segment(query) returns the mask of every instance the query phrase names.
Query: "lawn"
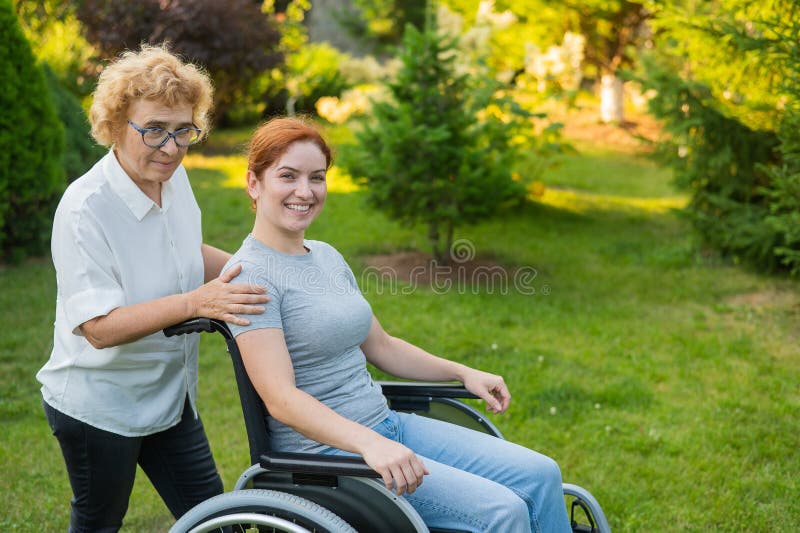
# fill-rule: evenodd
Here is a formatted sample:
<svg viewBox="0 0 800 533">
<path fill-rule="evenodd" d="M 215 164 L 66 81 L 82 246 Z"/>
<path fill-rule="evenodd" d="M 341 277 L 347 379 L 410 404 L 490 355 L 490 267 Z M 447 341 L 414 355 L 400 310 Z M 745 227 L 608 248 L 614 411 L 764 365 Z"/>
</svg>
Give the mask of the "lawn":
<svg viewBox="0 0 800 533">
<path fill-rule="evenodd" d="M 800 287 L 796 281 L 760 275 L 699 250 L 678 210 L 686 198 L 669 187 L 670 173 L 630 150 L 581 140 L 575 154 L 568 154 L 542 177 L 547 189 L 542 197 L 491 221 L 459 231 L 476 251 L 536 274 L 520 285 L 474 291 L 461 286 L 445 292 L 422 287 L 369 286 L 365 294 L 386 329 L 436 353 L 505 375 L 514 397 L 509 413 L 490 417 L 509 439 L 549 454 L 560 463 L 565 480 L 586 487 L 601 501 L 614 531 L 788 531 L 800 524 L 800 459 L 797 428 L 800 417 Z M 40 259 L 0 270 L 0 376 L 0 402 L 1 530 L 66 530 L 70 492 L 59 450 L 44 421 L 34 374 L 47 358 L 52 342 L 55 284 L 50 260 Z M 364 205 L 364 195 L 339 174 L 333 176 L 327 208 L 309 236 L 337 245 L 360 277 L 364 255 L 425 247 L 424 229 L 400 227 Z M 191 155 L 186 162 L 202 209 L 206 242 L 233 251 L 250 228 L 252 216 L 243 189 L 243 158 L 212 150 Z M 247 446 L 229 364 L 221 340 L 208 336 L 201 343 L 201 410 L 226 487 L 230 488 L 247 464 Z M 143 475 L 138 477 L 124 531 L 164 531 L 172 520 Z M 231 146 L 247 135 L 219 131 L 220 146 Z"/>
</svg>

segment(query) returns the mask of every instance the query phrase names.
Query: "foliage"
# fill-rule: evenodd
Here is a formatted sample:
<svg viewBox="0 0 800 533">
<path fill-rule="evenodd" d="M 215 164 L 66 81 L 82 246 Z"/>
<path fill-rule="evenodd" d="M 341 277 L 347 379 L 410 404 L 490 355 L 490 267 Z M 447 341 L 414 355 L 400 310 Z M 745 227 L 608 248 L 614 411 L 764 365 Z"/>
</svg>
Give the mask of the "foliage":
<svg viewBox="0 0 800 533">
<path fill-rule="evenodd" d="M 61 164 L 69 183 L 84 174 L 95 162 L 105 154 L 106 150 L 95 143 L 90 134 L 90 127 L 86 114 L 75 96 L 62 86 L 56 74 L 48 65 L 44 63 L 43 68 L 50 96 L 55 105 L 58 117 L 64 127 L 65 137 L 65 146 Z"/>
<path fill-rule="evenodd" d="M 786 74 L 781 87 L 787 102 L 778 132 L 781 143 L 781 164 L 766 168 L 772 183 L 764 191 L 768 199 L 769 213 L 766 221 L 780 237 L 780 242 L 775 248 L 775 254 L 794 276 L 800 276 L 800 76 L 800 24 L 795 16 L 784 20 L 782 29 L 790 38 L 781 41 L 781 45 L 776 50 L 776 56 L 782 59 Z"/>
<path fill-rule="evenodd" d="M 0 78 L 3 82 L 3 89 L 0 93 L 0 164 L 0 255 L 14 262 L 29 254 L 40 254 L 46 250 L 55 206 L 64 184 L 63 171 L 59 165 L 64 147 L 63 132 L 48 92 L 43 73 L 37 65 L 30 46 L 22 32 L 10 0 L 0 0 L 0 29 L 3 45 L 0 49 Z"/>
<path fill-rule="evenodd" d="M 341 73 L 341 65 L 348 57 L 326 43 L 312 43 L 304 46 L 296 52 L 286 57 L 287 87 L 292 104 L 292 111 L 307 112 L 314 111 L 317 100 L 324 96 L 337 96 L 349 87 L 347 81 Z"/>
<path fill-rule="evenodd" d="M 796 82 L 800 65 L 797 48 L 800 27 L 789 14 L 798 8 L 786 0 L 760 3 L 726 0 L 716 4 L 693 4 L 694 11 L 682 2 L 667 3 L 657 14 L 658 44 L 654 57 L 646 62 L 645 84 L 659 92 L 651 102 L 651 110 L 665 121 L 670 137 L 663 140 L 661 153 L 667 155 L 680 183 L 688 187 L 692 194 L 688 215 L 707 244 L 765 270 L 786 266 L 796 274 L 800 272 L 800 239 L 796 223 L 800 215 L 798 197 L 796 117 L 800 98 Z"/>
<path fill-rule="evenodd" d="M 587 63 L 595 66 L 600 74 L 614 74 L 622 67 L 629 66 L 634 63 L 638 46 L 647 38 L 646 24 L 651 14 L 641 1 L 619 0 L 562 0 L 575 26 L 574 30 L 586 37 L 586 46 L 585 53 Z"/>
<path fill-rule="evenodd" d="M 511 101 L 497 96 L 498 84 L 486 76 L 455 73 L 456 39 L 440 35 L 429 29 L 421 33 L 408 24 L 400 57 L 402 65 L 396 79 L 388 85 L 392 100 L 375 102 L 370 117 L 362 122 L 362 129 L 356 132 L 356 144 L 342 155 L 343 164 L 367 185 L 371 202 L 393 218 L 408 223 L 425 223 L 434 255 L 439 262 L 447 263 L 455 227 L 495 215 L 502 206 L 518 202 L 524 197 L 524 183 L 513 180 L 511 171 L 516 152 L 514 135 L 529 124 L 525 113 Z"/>
<path fill-rule="evenodd" d="M 343 29 L 364 43 L 365 47 L 372 52 L 379 53 L 385 52 L 398 44 L 402 41 L 404 28 L 408 23 L 421 30 L 425 22 L 426 7 L 428 3 L 436 3 L 432 0 L 352 0 L 352 8 L 343 10 L 337 15 L 337 21 Z"/>
<path fill-rule="evenodd" d="M 252 97 L 252 86 L 262 73 L 279 64 L 283 60 L 277 49 L 279 35 L 273 19 L 263 12 L 259 4 L 250 0 L 144 0 L 140 2 L 116 2 L 109 0 L 83 0 L 77 12 L 86 29 L 87 39 L 96 45 L 105 58 L 114 57 L 126 49 L 136 49 L 141 42 L 158 43 L 169 41 L 172 49 L 191 61 L 200 63 L 208 70 L 215 84 L 216 112 L 218 120 L 222 121 L 227 111 L 238 101 Z"/>
<path fill-rule="evenodd" d="M 93 90 L 96 77 L 95 51 L 83 35 L 83 29 L 76 15 L 76 2 L 65 2 L 58 0 L 14 0 L 17 14 L 24 32 L 33 49 L 34 53 L 40 62 L 45 63 L 53 70 L 62 85 L 80 100 L 88 97 Z"/>
</svg>

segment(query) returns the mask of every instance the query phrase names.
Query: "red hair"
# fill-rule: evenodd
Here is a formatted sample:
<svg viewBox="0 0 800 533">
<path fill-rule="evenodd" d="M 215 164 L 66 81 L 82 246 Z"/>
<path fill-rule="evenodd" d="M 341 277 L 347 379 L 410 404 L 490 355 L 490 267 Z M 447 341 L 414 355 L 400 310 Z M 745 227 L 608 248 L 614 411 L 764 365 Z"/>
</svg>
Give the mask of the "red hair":
<svg viewBox="0 0 800 533">
<path fill-rule="evenodd" d="M 325 156 L 326 162 L 326 169 L 330 168 L 332 161 L 332 151 L 316 127 L 309 121 L 296 118 L 278 117 L 270 120 L 258 127 L 254 133 L 248 146 L 248 171 L 252 171 L 258 180 L 262 179 L 263 172 L 277 162 L 288 150 L 291 145 L 297 142 L 309 141 L 315 144 Z M 252 201 L 252 207 L 255 208 L 255 201 Z"/>
</svg>

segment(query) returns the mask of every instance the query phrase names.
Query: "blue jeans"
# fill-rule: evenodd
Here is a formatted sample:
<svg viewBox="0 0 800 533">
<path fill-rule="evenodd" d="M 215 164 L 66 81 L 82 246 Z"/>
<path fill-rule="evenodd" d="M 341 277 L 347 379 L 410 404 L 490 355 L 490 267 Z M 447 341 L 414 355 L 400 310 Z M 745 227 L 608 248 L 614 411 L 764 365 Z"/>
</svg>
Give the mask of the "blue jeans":
<svg viewBox="0 0 800 533">
<path fill-rule="evenodd" d="M 558 465 L 552 459 L 516 444 L 459 426 L 411 414 L 392 411 L 389 417 L 372 429 L 390 439 L 401 443 L 419 455 L 430 472 L 415 492 L 404 496 L 429 527 L 447 528 L 479 532 L 528 533 L 571 532 L 563 495 L 561 475 Z M 332 449 L 327 453 L 342 453 Z"/>
<path fill-rule="evenodd" d="M 90 532 L 112 533 L 119 530 L 127 510 L 138 463 L 147 475 L 173 515 L 177 518 L 202 501 L 223 492 L 223 486 L 215 465 L 201 420 L 196 419 L 187 400 L 184 406 L 182 419 L 177 425 L 158 433 L 142 437 L 127 437 L 99 429 L 69 416 L 42 402 L 48 422 L 61 447 L 73 493 L 69 533 Z"/>
</svg>

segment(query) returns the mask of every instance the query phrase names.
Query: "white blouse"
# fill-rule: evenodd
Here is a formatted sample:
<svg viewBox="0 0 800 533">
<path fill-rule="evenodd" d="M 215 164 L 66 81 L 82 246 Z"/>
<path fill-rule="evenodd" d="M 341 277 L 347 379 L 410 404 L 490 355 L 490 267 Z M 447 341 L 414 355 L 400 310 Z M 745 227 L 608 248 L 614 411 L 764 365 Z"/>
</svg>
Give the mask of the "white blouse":
<svg viewBox="0 0 800 533">
<path fill-rule="evenodd" d="M 84 175 L 67 188 L 56 211 L 51 246 L 57 279 L 56 317 L 53 349 L 49 360 L 37 374 L 44 400 L 55 409 L 98 428 L 126 436 L 143 436 L 169 428 L 179 422 L 187 393 L 196 416 L 199 334 L 168 338 L 158 332 L 131 343 L 97 350 L 82 336 L 79 326 L 90 319 L 108 314 L 113 309 L 195 289 L 204 282 L 200 212 L 182 164 L 162 187 L 162 208 L 148 198 L 128 176 L 111 151 Z"/>
</svg>

